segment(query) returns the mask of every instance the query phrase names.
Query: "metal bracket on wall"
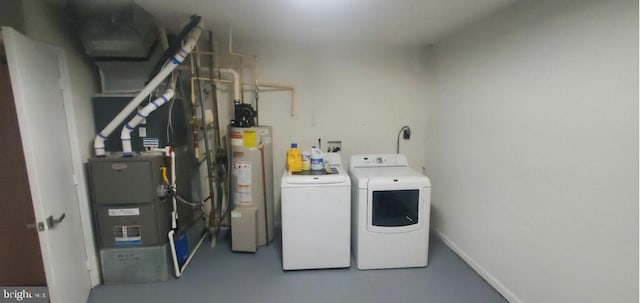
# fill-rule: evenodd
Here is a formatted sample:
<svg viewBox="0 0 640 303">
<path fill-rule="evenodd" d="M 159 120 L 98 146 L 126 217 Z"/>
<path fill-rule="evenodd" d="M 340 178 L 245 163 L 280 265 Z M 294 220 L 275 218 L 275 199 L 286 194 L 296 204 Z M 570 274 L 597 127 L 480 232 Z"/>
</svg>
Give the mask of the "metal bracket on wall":
<svg viewBox="0 0 640 303">
<path fill-rule="evenodd" d="M 37 222 L 35 223 L 27 224 L 26 227 L 28 229 L 36 229 L 40 232 L 45 231 L 45 224 L 42 222 Z"/>
</svg>

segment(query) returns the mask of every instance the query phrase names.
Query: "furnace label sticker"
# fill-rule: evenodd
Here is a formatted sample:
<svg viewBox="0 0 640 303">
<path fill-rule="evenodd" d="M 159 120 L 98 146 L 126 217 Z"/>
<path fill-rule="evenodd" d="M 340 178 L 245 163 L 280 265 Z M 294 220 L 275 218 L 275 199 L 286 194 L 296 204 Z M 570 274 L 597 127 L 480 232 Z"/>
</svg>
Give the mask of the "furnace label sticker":
<svg viewBox="0 0 640 303">
<path fill-rule="evenodd" d="M 122 209 L 109 209 L 108 211 L 108 215 L 111 216 L 136 216 L 140 215 L 140 209 L 138 208 L 124 208 Z"/>
<path fill-rule="evenodd" d="M 252 183 L 251 176 L 251 161 L 237 161 L 233 163 L 232 168 L 233 178 L 235 179 L 234 200 L 235 205 L 248 205 L 252 204 L 252 200 L 251 193 L 252 189 L 251 187 Z"/>
<path fill-rule="evenodd" d="M 135 246 L 142 245 L 141 230 L 140 225 L 126 225 L 122 226 L 114 226 L 115 244 L 117 246 Z"/>
</svg>

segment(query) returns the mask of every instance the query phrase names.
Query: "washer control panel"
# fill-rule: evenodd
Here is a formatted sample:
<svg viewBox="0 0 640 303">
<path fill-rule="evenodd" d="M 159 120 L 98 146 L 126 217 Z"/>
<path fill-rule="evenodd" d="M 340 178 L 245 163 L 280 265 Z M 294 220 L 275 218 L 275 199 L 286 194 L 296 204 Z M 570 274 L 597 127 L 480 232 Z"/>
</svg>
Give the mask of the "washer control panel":
<svg viewBox="0 0 640 303">
<path fill-rule="evenodd" d="M 350 167 L 408 167 L 408 162 L 404 154 L 364 154 L 362 155 L 352 155 L 350 163 Z"/>
</svg>

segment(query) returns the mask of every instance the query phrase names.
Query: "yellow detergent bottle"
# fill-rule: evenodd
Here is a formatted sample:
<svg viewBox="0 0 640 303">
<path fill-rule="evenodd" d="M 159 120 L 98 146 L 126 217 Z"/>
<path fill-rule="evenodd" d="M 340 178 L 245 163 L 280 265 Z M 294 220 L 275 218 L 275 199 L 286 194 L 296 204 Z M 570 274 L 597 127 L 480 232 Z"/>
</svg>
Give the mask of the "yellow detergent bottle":
<svg viewBox="0 0 640 303">
<path fill-rule="evenodd" d="M 287 153 L 287 170 L 290 172 L 298 172 L 302 171 L 302 155 L 301 151 L 297 148 L 297 144 L 296 143 L 292 143 L 290 148 Z"/>
</svg>

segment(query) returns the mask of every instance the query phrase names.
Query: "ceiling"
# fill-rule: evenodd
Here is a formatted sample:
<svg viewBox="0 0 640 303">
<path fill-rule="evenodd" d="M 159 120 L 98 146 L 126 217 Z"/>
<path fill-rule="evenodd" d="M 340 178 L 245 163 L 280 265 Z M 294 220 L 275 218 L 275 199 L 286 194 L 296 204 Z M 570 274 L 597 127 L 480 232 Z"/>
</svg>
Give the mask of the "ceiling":
<svg viewBox="0 0 640 303">
<path fill-rule="evenodd" d="M 176 32 L 187 22 L 190 15 L 197 14 L 202 16 L 207 29 L 213 30 L 215 37 L 226 37 L 230 26 L 232 26 L 234 40 L 278 41 L 310 43 L 327 43 L 331 42 L 409 45 L 427 45 L 435 42 L 458 28 L 490 14 L 516 1 L 513 0 L 272 0 L 133 0 L 152 14 L 165 26 L 172 31 Z"/>
</svg>

